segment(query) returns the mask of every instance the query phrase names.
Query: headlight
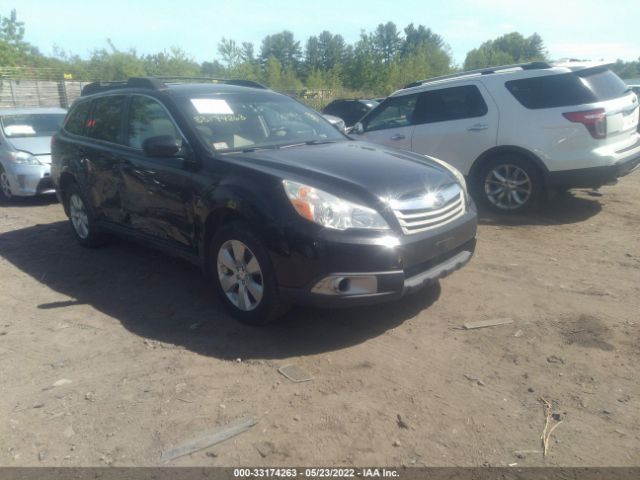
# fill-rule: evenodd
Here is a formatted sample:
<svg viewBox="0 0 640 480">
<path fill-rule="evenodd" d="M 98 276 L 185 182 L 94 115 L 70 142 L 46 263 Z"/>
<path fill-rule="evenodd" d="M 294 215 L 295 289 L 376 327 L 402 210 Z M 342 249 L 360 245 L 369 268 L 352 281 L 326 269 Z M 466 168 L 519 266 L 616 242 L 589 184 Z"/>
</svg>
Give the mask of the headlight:
<svg viewBox="0 0 640 480">
<path fill-rule="evenodd" d="M 443 161 L 433 157 L 426 157 L 430 160 L 434 161 L 442 166 L 452 173 L 456 178 L 460 184 L 464 192 L 466 198 L 468 195 L 466 181 L 462 173 L 457 169 L 451 165 Z"/>
<path fill-rule="evenodd" d="M 37 158 L 29 152 L 21 151 L 17 151 L 15 152 L 11 152 L 9 156 L 12 161 L 19 164 L 35 165 L 39 165 L 41 164 Z"/>
<path fill-rule="evenodd" d="M 350 202 L 313 187 L 287 180 L 283 180 L 283 186 L 288 197 L 298 214 L 307 219 L 325 227 L 341 230 L 352 228 L 375 229 L 389 229 L 388 225 L 378 212 L 370 208 Z"/>
</svg>

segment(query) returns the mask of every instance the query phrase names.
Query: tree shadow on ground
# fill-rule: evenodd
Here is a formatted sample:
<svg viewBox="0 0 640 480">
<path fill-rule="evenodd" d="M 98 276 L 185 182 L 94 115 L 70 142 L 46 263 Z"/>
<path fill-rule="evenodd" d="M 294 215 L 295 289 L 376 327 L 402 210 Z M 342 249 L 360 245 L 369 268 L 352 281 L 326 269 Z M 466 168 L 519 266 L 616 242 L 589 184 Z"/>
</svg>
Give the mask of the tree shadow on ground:
<svg viewBox="0 0 640 480">
<path fill-rule="evenodd" d="M 396 302 L 348 310 L 323 310 L 295 308 L 278 323 L 258 328 L 240 324 L 228 315 L 199 270 L 183 261 L 125 241 L 115 241 L 99 249 L 86 249 L 75 243 L 67 221 L 33 226 L 0 234 L 0 254 L 19 269 L 63 296 L 60 300 L 44 304 L 33 298 L 33 305 L 48 312 L 58 311 L 57 320 L 64 319 L 65 311 L 85 304 L 120 321 L 125 328 L 141 337 L 182 346 L 200 354 L 229 359 L 274 359 L 332 351 L 354 345 L 375 337 L 413 317 L 437 301 L 440 294 L 439 283 L 429 289 Z"/>
</svg>

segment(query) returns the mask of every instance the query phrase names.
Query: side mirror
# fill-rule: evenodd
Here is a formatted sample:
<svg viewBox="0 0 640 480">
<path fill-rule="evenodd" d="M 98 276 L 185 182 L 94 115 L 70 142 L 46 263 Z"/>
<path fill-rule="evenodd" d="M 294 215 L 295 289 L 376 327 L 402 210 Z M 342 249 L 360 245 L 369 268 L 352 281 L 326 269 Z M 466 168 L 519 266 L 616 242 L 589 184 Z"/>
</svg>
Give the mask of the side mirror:
<svg viewBox="0 0 640 480">
<path fill-rule="evenodd" d="M 353 127 L 351 131 L 351 133 L 354 133 L 360 135 L 364 133 L 364 128 L 362 123 L 361 122 L 357 122 Z"/>
<path fill-rule="evenodd" d="M 160 136 L 150 137 L 143 142 L 143 150 L 146 156 L 151 157 L 173 157 L 182 149 L 182 141 L 170 135 L 162 135 Z"/>
<path fill-rule="evenodd" d="M 346 126 L 344 121 L 339 117 L 327 114 L 322 114 L 323 117 L 337 129 L 342 133 L 346 133 Z"/>
</svg>

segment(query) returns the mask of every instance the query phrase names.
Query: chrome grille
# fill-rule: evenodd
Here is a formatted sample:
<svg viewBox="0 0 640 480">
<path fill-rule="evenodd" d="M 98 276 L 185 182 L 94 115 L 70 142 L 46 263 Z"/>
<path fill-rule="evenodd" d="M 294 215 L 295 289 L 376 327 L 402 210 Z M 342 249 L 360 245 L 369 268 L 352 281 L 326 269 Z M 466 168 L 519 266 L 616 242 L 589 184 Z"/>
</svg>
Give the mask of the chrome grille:
<svg viewBox="0 0 640 480">
<path fill-rule="evenodd" d="M 399 222 L 405 234 L 412 234 L 436 228 L 454 220 L 464 214 L 465 210 L 465 201 L 464 194 L 459 185 L 455 184 L 434 193 L 431 193 L 405 200 L 395 201 L 393 206 L 395 215 Z"/>
</svg>

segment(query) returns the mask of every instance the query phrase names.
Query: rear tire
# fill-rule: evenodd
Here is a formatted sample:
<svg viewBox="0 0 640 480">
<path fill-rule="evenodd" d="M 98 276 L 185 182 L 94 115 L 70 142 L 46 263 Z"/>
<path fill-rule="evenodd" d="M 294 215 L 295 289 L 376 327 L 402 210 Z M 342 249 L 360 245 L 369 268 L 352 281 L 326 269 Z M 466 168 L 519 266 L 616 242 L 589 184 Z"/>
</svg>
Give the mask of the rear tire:
<svg viewBox="0 0 640 480">
<path fill-rule="evenodd" d="M 543 193 L 543 177 L 537 166 L 532 162 L 520 155 L 507 153 L 498 155 L 492 158 L 481 167 L 475 179 L 474 188 L 477 201 L 483 206 L 500 213 L 514 214 L 526 211 L 538 206 Z"/>
<path fill-rule="evenodd" d="M 65 190 L 65 209 L 68 213 L 72 231 L 75 237 L 80 244 L 86 247 L 96 247 L 105 243 L 105 236 L 96 231 L 94 217 L 86 198 L 75 183 L 71 183 Z"/>
<path fill-rule="evenodd" d="M 252 325 L 265 325 L 285 314 L 289 307 L 281 301 L 276 280 L 275 273 L 263 242 L 254 234 L 249 225 L 241 221 L 235 221 L 221 227 L 212 240 L 209 252 L 209 270 L 217 293 L 232 316 L 244 323 Z"/>
</svg>

